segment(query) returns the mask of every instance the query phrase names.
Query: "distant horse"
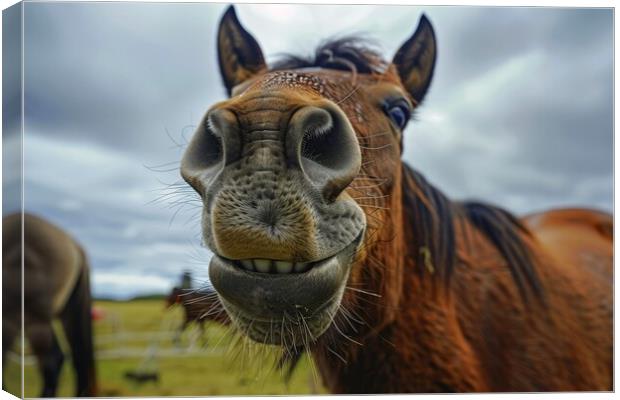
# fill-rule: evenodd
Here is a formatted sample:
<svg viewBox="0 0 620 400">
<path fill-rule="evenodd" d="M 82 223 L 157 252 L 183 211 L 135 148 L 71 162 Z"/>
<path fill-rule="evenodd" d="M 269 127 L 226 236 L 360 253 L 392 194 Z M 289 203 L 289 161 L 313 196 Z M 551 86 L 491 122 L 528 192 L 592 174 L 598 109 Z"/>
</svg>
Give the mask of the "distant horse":
<svg viewBox="0 0 620 400">
<path fill-rule="evenodd" d="M 42 397 L 55 397 L 64 356 L 52 326 L 53 319 L 59 318 L 70 346 L 76 375 L 76 396 L 96 396 L 96 382 L 92 332 L 91 299 L 88 262 L 85 253 L 79 244 L 64 231 L 39 217 L 28 214 L 13 214 L 3 218 L 3 283 L 2 288 L 3 310 L 2 320 L 3 324 L 3 365 L 6 360 L 6 353 L 12 346 L 21 329 L 22 295 L 22 265 L 21 258 L 23 250 L 23 303 L 25 336 L 29 341 L 43 379 Z M 22 243 L 22 222 L 23 226 L 23 248 Z"/>
<path fill-rule="evenodd" d="M 184 316 L 183 321 L 177 329 L 175 336 L 174 341 L 178 343 L 183 332 L 191 323 L 196 323 L 200 330 L 201 337 L 204 341 L 205 329 L 204 325 L 205 321 L 212 320 L 224 324 L 228 324 L 229 320 L 227 315 L 219 304 L 215 291 L 202 290 L 184 289 L 178 287 L 174 287 L 166 299 L 166 307 L 169 308 L 176 304 L 180 304 L 183 308 L 184 312 Z"/>
<path fill-rule="evenodd" d="M 215 104 L 207 112 L 182 157 L 181 174 L 203 199 L 203 241 L 214 253 L 209 269 L 210 279 L 233 323 L 254 341 L 279 345 L 295 358 L 303 348 L 313 355 L 326 387 L 336 393 L 536 391 L 612 390 L 612 216 L 606 213 L 580 209 L 550 211 L 519 219 L 499 207 L 476 202 L 454 202 L 401 160 L 403 130 L 427 93 L 434 71 L 437 50 L 434 29 L 424 15 L 412 36 L 401 46 L 390 63 L 353 37 L 323 43 L 311 58 L 288 56 L 268 67 L 257 41 L 241 26 L 232 7 L 224 14 L 218 33 L 219 67 L 230 99 Z"/>
</svg>

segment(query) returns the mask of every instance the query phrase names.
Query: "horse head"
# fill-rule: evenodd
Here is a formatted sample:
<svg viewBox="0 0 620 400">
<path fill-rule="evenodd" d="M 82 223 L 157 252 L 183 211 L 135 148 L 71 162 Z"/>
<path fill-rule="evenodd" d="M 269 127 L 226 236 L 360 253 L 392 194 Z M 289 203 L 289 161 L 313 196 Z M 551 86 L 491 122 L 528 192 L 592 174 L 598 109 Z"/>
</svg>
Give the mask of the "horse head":
<svg viewBox="0 0 620 400">
<path fill-rule="evenodd" d="M 289 56 L 268 68 L 258 42 L 242 27 L 232 6 L 221 19 L 218 37 L 219 67 L 229 98 L 212 106 L 204 115 L 183 156 L 180 173 L 203 199 L 202 223 L 203 241 L 214 254 L 209 269 L 210 279 L 233 322 L 252 339 L 266 344 L 303 345 L 314 341 L 328 329 L 338 311 L 355 297 L 346 295 L 347 290 L 370 280 L 368 274 L 383 274 L 381 281 L 398 279 L 398 271 L 369 271 L 363 266 L 368 263 L 370 250 L 383 240 L 388 241 L 392 224 L 398 224 L 397 204 L 390 199 L 400 199 L 402 133 L 412 114 L 423 100 L 432 79 L 436 55 L 435 35 L 429 20 L 423 15 L 414 33 L 397 51 L 391 62 L 384 61 L 379 54 L 351 37 L 324 43 L 311 60 Z"/>
<path fill-rule="evenodd" d="M 175 286 L 170 293 L 166 298 L 166 308 L 169 308 L 176 304 L 182 303 L 181 302 L 182 298 L 181 300 L 182 291 L 180 288 Z"/>
</svg>

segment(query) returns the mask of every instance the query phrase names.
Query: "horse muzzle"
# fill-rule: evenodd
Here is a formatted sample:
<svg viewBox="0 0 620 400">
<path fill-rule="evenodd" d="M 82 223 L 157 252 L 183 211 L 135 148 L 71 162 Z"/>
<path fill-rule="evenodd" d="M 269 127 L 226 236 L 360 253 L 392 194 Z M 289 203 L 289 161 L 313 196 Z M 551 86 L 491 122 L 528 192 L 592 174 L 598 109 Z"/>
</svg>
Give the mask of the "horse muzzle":
<svg viewBox="0 0 620 400">
<path fill-rule="evenodd" d="M 304 90 L 303 95 L 290 88 L 270 85 L 256 88 L 212 107 L 205 116 L 186 150 L 181 167 L 182 176 L 200 194 L 204 205 L 202 223 L 204 244 L 215 253 L 209 270 L 210 278 L 232 320 L 253 339 L 261 342 L 287 344 L 315 339 L 327 329 L 339 305 L 349 273 L 352 258 L 365 232 L 366 218 L 362 209 L 346 190 L 361 169 L 361 152 L 355 131 L 344 112 L 336 103 Z"/>
<path fill-rule="evenodd" d="M 305 271 L 298 272 L 279 273 L 274 265 L 267 273 L 245 268 L 239 260 L 232 260 L 216 255 L 212 258 L 209 270 L 210 280 L 220 296 L 221 302 L 235 324 L 253 340 L 264 343 L 289 346 L 308 344 L 320 336 L 329 326 L 340 304 L 354 257 L 363 237 L 363 230 L 356 239 L 338 253 L 319 261 L 305 264 Z"/>
</svg>

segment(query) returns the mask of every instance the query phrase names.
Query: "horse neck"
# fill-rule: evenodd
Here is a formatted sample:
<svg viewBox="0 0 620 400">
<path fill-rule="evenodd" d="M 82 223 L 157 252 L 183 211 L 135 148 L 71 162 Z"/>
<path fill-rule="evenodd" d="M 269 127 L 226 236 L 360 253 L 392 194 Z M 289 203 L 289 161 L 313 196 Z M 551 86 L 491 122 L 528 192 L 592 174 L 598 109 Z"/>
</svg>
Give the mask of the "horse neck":
<svg viewBox="0 0 620 400">
<path fill-rule="evenodd" d="M 483 275 L 487 294 L 492 289 L 505 302 L 507 309 L 523 311 L 523 307 L 545 307 L 546 302 L 541 278 L 538 273 L 539 248 L 532 234 L 517 218 L 500 208 L 475 202 L 452 202 L 417 172 L 404 165 L 392 195 L 389 217 L 384 221 L 379 240 L 369 252 L 367 261 L 361 266 L 367 277 L 368 290 L 382 296 L 373 303 L 369 301 L 348 302 L 348 307 L 356 306 L 359 314 L 366 316 L 366 324 L 355 332 L 346 332 L 350 339 L 346 340 L 340 335 L 331 336 L 332 350 L 338 350 L 346 365 L 327 352 L 318 352 L 317 360 L 324 373 L 327 385 L 333 392 L 366 393 L 388 392 L 394 386 L 405 392 L 488 391 L 477 351 L 486 345 L 485 339 L 477 334 L 484 304 L 478 290 Z"/>
<path fill-rule="evenodd" d="M 418 294 L 424 293 L 434 298 L 446 294 L 443 282 L 447 282 L 456 258 L 456 242 L 454 229 L 445 229 L 445 226 L 461 226 L 463 221 L 457 217 L 457 205 L 451 201 L 437 189 L 428 183 L 424 177 L 403 163 L 395 179 L 401 184 L 394 186 L 386 219 L 382 224 L 376 243 L 369 251 L 364 265 L 360 267 L 366 272 L 364 283 L 370 292 L 381 296 L 373 302 L 365 301 L 357 304 L 372 312 L 374 320 L 369 334 L 377 332 L 398 318 L 406 296 L 414 291 Z M 355 294 L 359 300 L 363 297 L 359 294 Z"/>
</svg>

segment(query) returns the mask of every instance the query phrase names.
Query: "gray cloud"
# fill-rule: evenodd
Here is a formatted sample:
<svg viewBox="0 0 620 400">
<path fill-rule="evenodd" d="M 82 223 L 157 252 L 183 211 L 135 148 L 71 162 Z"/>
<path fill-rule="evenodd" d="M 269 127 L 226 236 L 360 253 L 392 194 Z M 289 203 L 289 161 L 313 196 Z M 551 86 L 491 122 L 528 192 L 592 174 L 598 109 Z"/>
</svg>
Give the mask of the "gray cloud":
<svg viewBox="0 0 620 400">
<path fill-rule="evenodd" d="M 26 4 L 26 103 L 27 125 L 35 129 L 41 127 L 57 135 L 89 140 L 129 152 L 159 151 L 160 147 L 171 144 L 163 133 L 165 127 L 176 132 L 186 125 L 195 123 L 210 103 L 224 94 L 214 73 L 217 69 L 214 58 L 214 27 L 220 13 L 214 11 L 223 7 L 204 4 L 141 4 L 137 3 L 101 4 L 76 3 L 72 4 Z"/>
<path fill-rule="evenodd" d="M 209 253 L 200 247 L 198 222 L 199 202 L 182 204 L 184 211 L 177 216 L 167 201 L 184 201 L 190 190 L 169 197 L 162 182 L 180 181 L 176 167 L 182 151 L 174 142 L 183 143 L 209 105 L 224 98 L 215 56 L 216 25 L 226 5 L 219 4 L 109 3 L 29 3 L 25 5 L 26 207 L 65 227 L 86 246 L 92 261 L 96 294 L 126 296 L 171 286 L 186 267 L 205 279 Z M 611 10 L 451 7 L 242 5 L 237 8 L 241 20 L 259 40 L 270 61 L 280 52 L 309 53 L 322 38 L 339 33 L 364 32 L 377 39 L 389 59 L 415 28 L 421 12 L 425 12 L 436 27 L 439 50 L 438 65 L 430 94 L 406 133 L 404 159 L 427 175 L 437 186 L 455 198 L 473 197 L 500 204 L 522 214 L 560 204 L 612 209 L 613 193 L 613 88 L 613 15 Z M 159 173 L 144 167 L 165 163 Z"/>
<path fill-rule="evenodd" d="M 94 270 L 94 291 L 96 295 L 127 297 L 150 290 L 161 290 L 162 278 L 171 287 L 182 270 L 188 269 L 194 271 L 197 278 L 204 280 L 210 252 L 200 247 L 199 210 L 198 196 L 189 192 L 180 197 L 159 181 L 173 182 L 176 172 L 156 173 L 146 168 L 135 158 L 102 146 L 73 142 L 31 132 L 25 139 L 26 156 L 24 161 L 26 174 L 25 191 L 25 209 L 42 215 L 61 226 L 76 238 L 86 248 Z M 144 282 L 134 282 L 135 287 L 121 285 L 125 276 L 130 280 L 137 276 L 144 276 Z M 171 207 L 170 203 L 176 200 L 185 201 L 178 207 Z M 118 292 L 123 286 L 128 292 Z"/>
</svg>

